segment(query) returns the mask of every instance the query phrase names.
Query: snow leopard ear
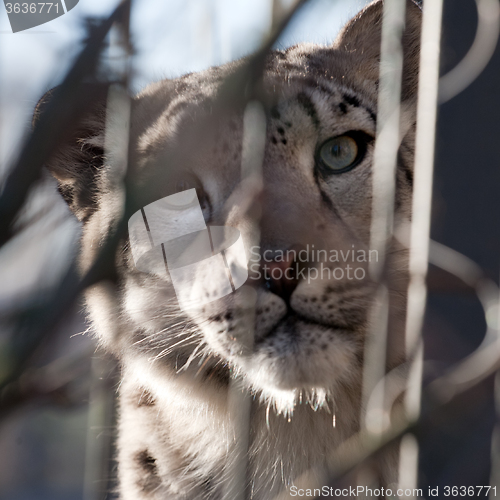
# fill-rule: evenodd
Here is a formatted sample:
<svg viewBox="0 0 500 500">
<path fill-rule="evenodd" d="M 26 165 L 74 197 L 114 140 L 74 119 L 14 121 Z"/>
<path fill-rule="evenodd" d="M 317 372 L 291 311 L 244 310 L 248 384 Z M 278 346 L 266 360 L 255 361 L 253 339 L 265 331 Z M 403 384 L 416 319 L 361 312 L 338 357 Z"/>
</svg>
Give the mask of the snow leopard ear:
<svg viewBox="0 0 500 500">
<path fill-rule="evenodd" d="M 59 137 L 59 146 L 57 150 L 45 165 L 58 182 L 58 189 L 70 208 L 79 220 L 84 221 L 89 217 L 96 208 L 98 178 L 103 168 L 104 160 L 104 135 L 106 115 L 106 106 L 108 86 L 99 84 L 86 84 L 74 95 L 76 107 L 84 110 L 78 123 L 73 123 L 71 129 L 66 130 L 64 134 Z M 45 112 L 65 114 L 65 110 L 54 108 L 51 104 L 56 88 L 45 93 L 36 106 L 32 122 L 33 129 L 39 126 L 40 118 Z"/>
<path fill-rule="evenodd" d="M 334 43 L 334 47 L 350 54 L 354 57 L 356 69 L 361 77 L 377 82 L 379 78 L 379 67 L 381 47 L 381 34 L 384 0 L 376 0 L 364 8 L 359 14 L 349 21 L 340 33 Z M 406 0 L 406 23 L 402 41 L 403 42 L 404 58 L 402 100 L 410 99 L 416 96 L 418 77 L 421 23 L 422 13 L 420 7 L 412 0 Z"/>
</svg>

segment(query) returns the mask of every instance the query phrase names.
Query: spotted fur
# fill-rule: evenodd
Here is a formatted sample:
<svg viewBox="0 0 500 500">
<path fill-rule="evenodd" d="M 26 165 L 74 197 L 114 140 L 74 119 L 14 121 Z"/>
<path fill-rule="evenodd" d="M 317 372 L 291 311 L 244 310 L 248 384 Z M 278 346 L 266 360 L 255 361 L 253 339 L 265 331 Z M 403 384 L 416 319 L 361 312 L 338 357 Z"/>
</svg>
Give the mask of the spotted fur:
<svg viewBox="0 0 500 500">
<path fill-rule="evenodd" d="M 87 292 L 87 308 L 100 342 L 122 362 L 118 448 L 120 491 L 122 499 L 221 499 L 229 466 L 235 457 L 235 424 L 228 410 L 228 384 L 236 373 L 253 395 L 251 418 L 249 489 L 252 499 L 269 500 L 310 467 L 321 465 L 336 446 L 359 429 L 360 389 L 364 338 L 374 289 L 368 279 L 311 279 L 291 283 L 257 280 L 225 297 L 186 314 L 179 309 L 169 279 L 136 271 L 126 239 L 116 257 L 117 283 L 99 283 Z M 243 110 L 233 108 L 209 122 L 222 82 L 244 63 L 238 62 L 150 85 L 132 101 L 130 177 L 136 187 L 145 187 L 139 207 L 175 192 L 176 186 L 197 188 L 207 223 L 236 227 L 247 242 L 255 238 L 253 217 L 260 216 L 261 253 L 315 245 L 315 249 L 368 249 L 371 203 L 371 171 L 377 119 L 377 99 L 382 3 L 376 0 L 348 23 L 332 46 L 302 44 L 269 54 L 259 90 L 267 115 L 267 137 L 263 165 L 264 187 L 256 205 L 247 199 L 241 177 Z M 104 114 L 100 106 L 85 119 L 80 135 L 60 152 L 48 166 L 59 181 L 61 192 L 83 224 L 82 268 L 86 270 L 121 214 L 121 187 L 103 154 Z M 397 171 L 396 222 L 410 219 L 420 9 L 408 0 L 403 91 L 403 119 L 406 135 L 402 140 Z M 317 168 L 317 147 L 330 138 L 352 131 L 362 132 L 367 139 L 365 156 L 354 169 L 334 176 Z M 401 322 L 404 314 L 405 252 L 393 247 L 391 278 L 393 317 L 389 363 L 396 364 L 402 360 Z M 380 461 L 382 478 L 387 483 L 394 479 L 393 456 Z M 254 331 L 253 345 L 248 345 L 249 324 Z M 201 132 L 198 123 L 211 123 Z"/>
</svg>

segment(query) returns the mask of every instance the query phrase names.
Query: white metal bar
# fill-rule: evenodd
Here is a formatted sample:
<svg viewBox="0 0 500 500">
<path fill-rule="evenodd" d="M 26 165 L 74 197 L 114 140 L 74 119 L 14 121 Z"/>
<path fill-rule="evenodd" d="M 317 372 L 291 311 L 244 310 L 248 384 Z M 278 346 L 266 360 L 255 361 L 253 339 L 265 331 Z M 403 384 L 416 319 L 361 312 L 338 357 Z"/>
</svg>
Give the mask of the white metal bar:
<svg viewBox="0 0 500 500">
<path fill-rule="evenodd" d="M 375 146 L 372 179 L 372 215 L 370 239 L 370 248 L 378 251 L 378 260 L 370 262 L 370 270 L 373 277 L 379 282 L 386 257 L 386 248 L 393 231 L 395 187 L 395 178 L 397 162 L 397 155 L 400 143 L 400 104 L 402 83 L 403 51 L 401 40 L 405 22 L 406 0 L 388 0 L 384 1 L 380 64 L 380 74 L 377 116 L 377 138 Z"/>
<path fill-rule="evenodd" d="M 406 0 L 386 0 L 384 4 L 382 28 L 377 137 L 375 147 L 372 180 L 372 215 L 370 239 L 370 248 L 378 251 L 378 259 L 370 262 L 370 272 L 372 279 L 380 285 L 369 318 L 369 328 L 365 344 L 363 378 L 362 409 L 366 408 L 374 388 L 385 375 L 387 333 L 389 309 L 389 292 L 384 284 L 383 271 L 386 260 L 387 246 L 392 238 L 394 221 L 395 180 L 397 163 L 397 156 L 400 143 L 400 105 L 402 82 L 403 58 L 403 50 L 401 41 L 405 23 Z M 384 429 L 383 407 L 385 390 L 378 391 L 378 401 L 371 400 L 373 411 L 360 417 L 365 421 L 367 428 L 376 434 L 380 434 Z"/>
<path fill-rule="evenodd" d="M 405 338 L 407 355 L 415 353 L 407 383 L 407 391 L 405 397 L 405 410 L 409 419 L 416 419 L 420 412 L 421 380 L 423 353 L 421 334 L 427 297 L 426 280 L 428 264 L 431 207 L 438 94 L 440 46 L 443 0 L 434 0 L 424 2 L 421 41 L 419 84 L 417 112 L 417 123 L 411 231 L 410 236 L 409 283 Z M 418 455 L 418 448 L 416 442 L 403 439 L 400 456 L 400 460 L 408 465 L 400 471 L 400 487 L 412 489 L 416 487 Z"/>
<path fill-rule="evenodd" d="M 129 33 L 130 9 L 128 9 L 124 18 L 113 26 L 110 32 L 110 44 L 108 48 L 107 69 L 115 83 L 110 85 L 107 98 L 104 149 L 107 164 L 113 167 L 114 176 L 112 180 L 119 191 L 125 189 L 123 182 L 127 171 L 130 128 L 131 101 L 128 89 L 130 70 L 130 54 Z M 100 500 L 107 497 L 110 479 L 108 463 L 111 459 L 111 429 L 115 423 L 115 395 L 106 382 L 109 378 L 111 363 L 109 359 L 100 356 L 92 358 L 91 370 L 92 384 L 89 400 L 89 420 L 87 436 L 83 500 Z"/>
<path fill-rule="evenodd" d="M 476 35 L 473 43 L 470 49 L 463 59 L 450 71 L 440 79 L 439 88 L 439 99 L 440 103 L 448 101 L 468 87 L 482 72 L 490 60 L 496 48 L 500 31 L 500 4 L 498 0 L 476 0 L 478 16 L 478 25 Z"/>
<path fill-rule="evenodd" d="M 223 500 L 245 500 L 248 477 L 247 473 L 248 465 L 248 454 L 250 442 L 250 427 L 251 395 L 244 387 L 237 374 L 230 382 L 228 398 L 228 410 L 231 422 L 233 422 L 234 442 L 233 454 L 226 471 L 227 482 L 224 489 Z M 257 197 L 262 187 L 262 166 L 264 155 L 266 136 L 266 117 L 264 109 L 261 103 L 257 101 L 250 101 L 246 107 L 243 119 L 243 134 L 241 176 L 241 187 L 244 191 L 245 196 Z M 244 285 L 238 292 L 241 298 L 245 294 L 244 302 L 248 313 L 245 319 L 247 323 L 246 337 L 242 341 L 247 352 L 251 352 L 253 348 L 256 297 L 252 289 Z M 252 247 L 258 246 L 260 242 L 260 220 L 256 219 L 251 221 L 252 226 L 251 234 L 252 241 L 246 243 Z"/>
<path fill-rule="evenodd" d="M 497 422 L 493 431 L 491 445 L 491 462 L 490 485 L 500 490 L 500 427 L 498 420 L 500 417 L 500 371 L 497 371 L 495 378 L 494 390 L 495 396 L 495 403 Z M 496 497 L 496 491 L 490 490 L 489 499 L 492 500 Z"/>
</svg>

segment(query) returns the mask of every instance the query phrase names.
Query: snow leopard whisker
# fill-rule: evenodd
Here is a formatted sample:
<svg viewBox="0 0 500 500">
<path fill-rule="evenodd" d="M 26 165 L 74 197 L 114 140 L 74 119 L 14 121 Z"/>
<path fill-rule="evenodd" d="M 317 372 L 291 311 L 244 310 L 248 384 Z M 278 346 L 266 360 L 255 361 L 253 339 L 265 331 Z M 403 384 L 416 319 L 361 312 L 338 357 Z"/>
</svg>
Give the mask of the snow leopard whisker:
<svg viewBox="0 0 500 500">
<path fill-rule="evenodd" d="M 203 347 L 204 346 L 204 342 L 202 342 L 197 345 L 193 351 L 184 365 L 176 371 L 177 374 L 188 369 L 191 363 L 195 358 L 198 353 L 199 349 Z"/>
</svg>

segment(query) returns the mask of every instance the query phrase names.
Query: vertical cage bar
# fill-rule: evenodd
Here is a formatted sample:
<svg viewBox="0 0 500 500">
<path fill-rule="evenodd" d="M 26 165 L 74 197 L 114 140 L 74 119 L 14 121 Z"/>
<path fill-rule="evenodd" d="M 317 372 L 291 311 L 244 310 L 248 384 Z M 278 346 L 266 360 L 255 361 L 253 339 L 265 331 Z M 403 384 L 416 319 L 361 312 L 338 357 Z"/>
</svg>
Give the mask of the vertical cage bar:
<svg viewBox="0 0 500 500">
<path fill-rule="evenodd" d="M 499 423 L 500 417 L 500 370 L 495 374 L 494 391 L 496 415 L 497 422 L 493 431 L 491 445 L 491 462 L 490 485 L 500 490 L 500 427 Z M 496 497 L 496 491 L 490 490 L 489 497 L 490 500 Z"/>
<path fill-rule="evenodd" d="M 104 500 L 108 498 L 115 479 L 112 475 L 113 453 L 116 422 L 116 407 L 113 386 L 117 381 L 115 369 L 117 364 L 108 356 L 100 352 L 92 357 L 91 366 L 91 385 L 89 395 L 88 425 L 86 443 L 83 494 L 83 500 Z"/>
<path fill-rule="evenodd" d="M 248 454 L 250 441 L 250 427 L 251 395 L 244 387 L 237 373 L 231 380 L 228 397 L 228 408 L 230 419 L 234 425 L 233 431 L 234 446 L 233 455 L 227 470 L 227 482 L 223 498 L 227 500 L 245 500 L 247 491 Z M 262 188 L 262 164 L 264 156 L 266 133 L 266 117 L 264 109 L 261 103 L 257 101 L 250 101 L 246 107 L 243 120 L 243 135 L 241 177 L 241 187 L 244 191 L 243 196 L 251 198 L 255 204 L 256 199 Z M 249 355 L 253 350 L 256 297 L 254 289 L 244 285 L 239 291 L 240 298 L 247 313 L 245 318 L 247 325 L 246 338 L 241 339 L 244 348 Z M 251 247 L 258 247 L 260 243 L 260 220 L 252 219 L 251 241 L 246 243 Z"/>
<path fill-rule="evenodd" d="M 398 149 L 400 144 L 400 103 L 402 83 L 403 51 L 401 40 L 405 22 L 406 0 L 385 0 L 384 5 L 382 29 L 378 110 L 377 138 L 375 146 L 372 180 L 372 216 L 370 236 L 370 248 L 377 251 L 378 259 L 369 263 L 371 277 L 378 285 L 374 304 L 370 312 L 369 325 L 365 346 L 363 377 L 362 408 L 365 409 L 375 387 L 385 374 L 387 333 L 389 314 L 389 295 L 384 276 L 384 271 L 387 255 L 387 248 L 390 244 L 393 232 L 394 216 L 395 182 Z M 369 430 L 379 435 L 384 429 L 385 421 L 383 417 L 384 392 L 382 388 L 370 414 L 361 416 Z"/>
<path fill-rule="evenodd" d="M 500 487 L 500 371 L 497 371 L 494 382 L 494 396 L 496 419 L 496 424 L 493 431 L 491 441 L 491 462 L 490 485 L 497 488 L 493 491 L 491 489 L 489 495 L 490 500 L 496 497 L 497 491 Z M 500 293 L 498 293 L 496 308 L 496 323 L 495 327 L 497 336 L 496 343 L 498 347 L 500 340 Z"/>
<path fill-rule="evenodd" d="M 407 355 L 411 361 L 405 397 L 405 411 L 409 419 L 416 419 L 420 412 L 421 383 L 423 356 L 423 345 L 421 335 L 427 295 L 426 282 L 428 263 L 435 141 L 438 95 L 440 46 L 443 0 L 433 0 L 424 2 L 420 60 L 415 160 L 414 175 L 414 187 L 412 205 L 412 217 L 410 237 L 409 281 L 405 339 Z M 418 460 L 418 444 L 410 438 L 402 441 L 400 457 L 401 462 L 399 483 L 402 488 L 416 488 Z"/>
<path fill-rule="evenodd" d="M 117 187 L 117 192 L 125 192 L 124 180 L 128 166 L 131 101 L 128 89 L 130 68 L 129 61 L 131 51 L 130 42 L 130 16 L 131 6 L 129 2 L 118 21 L 113 25 L 109 33 L 109 45 L 105 62 L 108 79 L 113 82 L 109 87 L 106 106 L 106 114 L 104 147 L 106 162 L 114 167 L 110 171 L 116 172 L 112 180 Z M 110 374 L 116 365 L 107 357 L 95 357 L 92 361 L 91 377 L 92 385 L 89 401 L 89 420 L 86 449 L 84 487 L 83 500 L 103 500 L 109 497 L 115 478 L 110 476 L 114 443 L 114 430 L 116 426 L 116 396 L 113 386 L 109 382 Z M 108 305 L 118 309 L 118 301 Z"/>
</svg>

